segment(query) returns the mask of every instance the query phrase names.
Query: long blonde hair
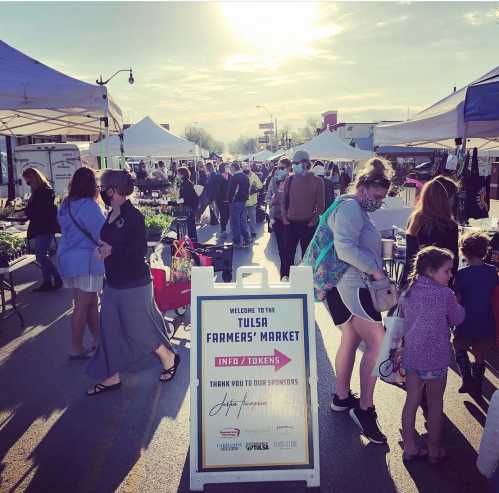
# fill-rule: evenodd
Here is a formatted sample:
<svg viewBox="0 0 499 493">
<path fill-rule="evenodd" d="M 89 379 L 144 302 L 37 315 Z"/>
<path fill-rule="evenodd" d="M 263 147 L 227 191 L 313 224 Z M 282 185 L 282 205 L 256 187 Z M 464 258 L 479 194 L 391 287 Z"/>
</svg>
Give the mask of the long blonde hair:
<svg viewBox="0 0 499 493">
<path fill-rule="evenodd" d="M 23 178 L 28 179 L 31 187 L 33 191 L 43 187 L 47 188 L 51 188 L 50 182 L 47 179 L 39 170 L 35 168 L 29 167 L 24 170 L 22 174 Z"/>
<path fill-rule="evenodd" d="M 413 236 L 417 236 L 426 225 L 437 222 L 444 225 L 451 225 L 455 223 L 450 204 L 450 198 L 456 194 L 458 187 L 456 182 L 447 176 L 440 175 L 425 183 L 422 189 L 419 200 L 413 212 L 410 217 L 407 233 Z"/>
</svg>

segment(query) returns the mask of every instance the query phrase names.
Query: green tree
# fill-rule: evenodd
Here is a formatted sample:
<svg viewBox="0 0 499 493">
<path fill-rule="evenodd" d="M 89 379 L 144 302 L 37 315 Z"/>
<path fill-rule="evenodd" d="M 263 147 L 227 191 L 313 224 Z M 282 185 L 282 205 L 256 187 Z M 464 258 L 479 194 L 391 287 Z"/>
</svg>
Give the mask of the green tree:
<svg viewBox="0 0 499 493">
<path fill-rule="evenodd" d="M 219 154 L 223 153 L 225 148 L 224 143 L 219 141 L 215 139 L 204 129 L 199 127 L 191 126 L 187 126 L 185 129 L 185 138 L 191 142 L 195 143 L 202 148 L 215 153 Z"/>
<path fill-rule="evenodd" d="M 229 152 L 234 155 L 245 155 L 255 153 L 258 151 L 257 139 L 253 137 L 249 137 L 241 136 L 237 140 L 230 143 L 229 146 Z"/>
</svg>

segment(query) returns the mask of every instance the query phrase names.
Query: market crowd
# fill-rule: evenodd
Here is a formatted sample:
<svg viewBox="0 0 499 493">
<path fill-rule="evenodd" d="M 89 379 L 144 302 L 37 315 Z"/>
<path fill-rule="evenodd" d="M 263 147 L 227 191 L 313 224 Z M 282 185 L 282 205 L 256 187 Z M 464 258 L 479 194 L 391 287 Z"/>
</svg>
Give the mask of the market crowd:
<svg viewBox="0 0 499 493">
<path fill-rule="evenodd" d="M 37 170 L 29 167 L 22 175 L 33 191 L 25 211 L 30 220 L 28 236 L 34 240 L 37 259 L 42 268 L 43 280 L 36 290 L 50 292 L 64 287 L 73 291 L 71 359 L 89 359 L 86 373 L 97 382 L 86 393 L 91 396 L 120 388 L 120 373 L 143 355 L 154 352 L 161 361 L 160 381 L 171 382 L 181 362 L 166 334 L 164 319 L 154 301 L 152 280 L 148 263 L 144 216 L 131 199 L 138 185 L 144 194 L 161 187 L 178 187 L 180 201 L 188 210 L 188 236 L 197 240 L 196 224 L 208 209 L 211 224 L 219 224 L 218 241 L 227 242 L 229 231 L 234 248 L 248 248 L 261 232 L 258 223 L 265 222 L 277 245 L 281 281 L 288 281 L 291 267 L 301 259 L 314 267 L 314 284 L 329 309 L 334 324 L 341 327 L 341 343 L 335 357 L 336 384 L 330 405 L 332 412 L 347 412 L 369 441 L 383 445 L 387 440 L 378 423 L 373 394 L 378 378 L 373 375 L 385 334 L 381 314 L 387 301 L 382 295 L 394 287 L 384 268 L 381 236 L 369 215 L 381 207 L 392 186 L 392 169 L 388 162 L 375 157 L 354 173 L 351 167 L 311 160 L 305 151 L 297 151 L 291 159 L 281 158 L 276 164 L 243 162 L 213 163 L 165 168 L 161 162 L 151 175 L 143 162 L 136 170 L 105 170 L 98 181 L 94 170 L 83 167 L 74 172 L 67 196 L 57 209 L 54 194 L 47 179 Z M 462 377 L 460 392 L 481 395 L 486 355 L 497 344 L 493 297 L 498 283 L 496 268 L 486 262 L 491 240 L 483 233 L 470 233 L 460 236 L 454 212 L 458 183 L 448 176 L 438 175 L 424 183 L 406 228 L 406 266 L 401 282 L 398 309 L 404 320 L 403 372 L 406 397 L 402 418 L 404 462 L 424 460 L 436 465 L 448 459 L 442 437 L 443 403 L 448 369 L 455 358 Z M 492 398 L 478 461 L 480 471 L 499 485 L 499 391 Z M 360 398 L 352 391 L 350 382 L 359 343 L 365 344 L 360 367 Z M 429 439 L 424 443 L 417 440 L 415 419 L 418 408 L 423 407 Z M 52 261 L 48 251 L 57 231 L 62 233 L 57 249 L 57 264 Z M 88 325 L 94 343 L 88 348 L 83 347 L 83 334 Z M 459 256 L 464 257 L 466 266 L 458 270 Z"/>
</svg>

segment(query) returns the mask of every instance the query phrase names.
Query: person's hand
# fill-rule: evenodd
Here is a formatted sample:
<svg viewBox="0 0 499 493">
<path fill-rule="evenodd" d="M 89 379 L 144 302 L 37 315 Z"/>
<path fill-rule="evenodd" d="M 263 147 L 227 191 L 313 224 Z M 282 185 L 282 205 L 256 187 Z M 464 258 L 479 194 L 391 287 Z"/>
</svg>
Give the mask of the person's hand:
<svg viewBox="0 0 499 493">
<path fill-rule="evenodd" d="M 112 246 L 105 242 L 102 242 L 102 243 L 99 248 L 100 253 L 104 259 L 111 255 L 112 253 Z"/>
<path fill-rule="evenodd" d="M 372 276 L 375 281 L 379 281 L 385 278 L 386 277 L 384 272 L 382 271 L 377 271 L 373 273 Z"/>
<path fill-rule="evenodd" d="M 290 223 L 287 219 L 283 217 L 282 221 L 284 225 L 289 225 Z"/>
<path fill-rule="evenodd" d="M 96 247 L 94 253 L 97 260 L 101 261 L 105 260 L 104 259 L 101 253 L 100 248 L 101 247 Z"/>
</svg>

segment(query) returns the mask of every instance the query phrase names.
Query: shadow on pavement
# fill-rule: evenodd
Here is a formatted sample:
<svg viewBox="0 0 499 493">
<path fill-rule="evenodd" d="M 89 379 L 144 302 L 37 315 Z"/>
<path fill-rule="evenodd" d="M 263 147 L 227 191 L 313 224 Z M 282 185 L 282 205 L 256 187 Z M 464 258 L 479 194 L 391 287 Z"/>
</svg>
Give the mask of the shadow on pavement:
<svg viewBox="0 0 499 493">
<path fill-rule="evenodd" d="M 143 450 L 148 448 L 162 419 L 168 417 L 175 419 L 185 397 L 189 383 L 189 352 L 185 347 L 177 346 L 181 357 L 181 365 L 174 381 L 170 385 L 158 382 L 160 366 L 139 372 L 123 374 L 123 385 L 120 390 L 89 398 L 84 393 L 85 386 L 79 386 L 77 398 L 72 399 L 63 415 L 53 426 L 33 452 L 32 457 L 36 472 L 27 490 L 33 492 L 111 492 L 116 490 L 139 460 Z"/>
<path fill-rule="evenodd" d="M 476 465 L 477 454 L 466 438 L 452 422 L 444 415 L 442 442 L 449 456 L 448 460 L 437 465 L 432 465 L 425 461 L 406 464 L 407 470 L 411 476 L 419 493 L 432 493 L 440 491 L 451 491 L 457 493 L 474 493 L 487 491 L 487 481 L 478 471 Z"/>
</svg>

